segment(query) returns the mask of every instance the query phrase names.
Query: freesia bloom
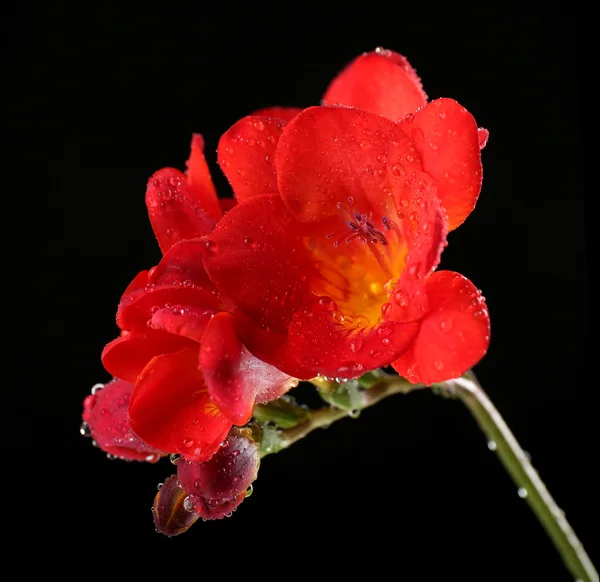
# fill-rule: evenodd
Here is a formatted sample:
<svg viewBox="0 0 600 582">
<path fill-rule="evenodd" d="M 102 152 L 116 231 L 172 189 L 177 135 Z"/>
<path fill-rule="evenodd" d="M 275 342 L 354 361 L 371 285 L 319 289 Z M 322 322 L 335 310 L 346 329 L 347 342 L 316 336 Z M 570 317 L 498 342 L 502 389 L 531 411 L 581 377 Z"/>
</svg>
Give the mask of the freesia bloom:
<svg viewBox="0 0 600 582">
<path fill-rule="evenodd" d="M 489 319 L 482 294 L 462 275 L 445 271 L 436 272 L 448 230 L 459 226 L 475 206 L 481 187 L 480 131 L 468 111 L 451 99 L 439 99 L 427 104 L 418 77 L 401 56 L 382 51 L 359 58 L 333 82 L 324 100 L 353 106 L 324 106 L 307 108 L 286 124 L 274 118 L 253 115 L 239 121 L 221 138 L 218 151 L 220 166 L 228 177 L 239 203 L 219 222 L 209 237 L 205 266 L 218 291 L 230 301 L 237 329 L 253 355 L 300 379 L 322 375 L 350 377 L 390 364 L 411 381 L 431 383 L 459 376 L 485 355 L 489 340 Z M 356 90 L 369 81 L 369 70 L 386 88 Z M 264 163 L 254 163 L 259 155 L 264 156 Z"/>
<path fill-rule="evenodd" d="M 111 374 L 134 384 L 129 405 L 129 420 L 136 435 L 151 447 L 165 452 L 183 454 L 190 460 L 203 461 L 211 458 L 234 425 L 244 425 L 251 417 L 255 401 L 262 402 L 277 398 L 295 384 L 296 380 L 254 357 L 239 339 L 232 317 L 226 310 L 226 305 L 204 271 L 201 258 L 206 249 L 205 242 L 200 237 L 210 232 L 222 213 L 203 155 L 201 137 L 194 136 L 187 175 L 169 167 L 155 173 L 148 182 L 146 201 L 152 226 L 164 255 L 158 266 L 137 275 L 122 296 L 117 313 L 117 322 L 122 331 L 120 337 L 107 345 L 102 354 L 103 364 Z"/>
</svg>

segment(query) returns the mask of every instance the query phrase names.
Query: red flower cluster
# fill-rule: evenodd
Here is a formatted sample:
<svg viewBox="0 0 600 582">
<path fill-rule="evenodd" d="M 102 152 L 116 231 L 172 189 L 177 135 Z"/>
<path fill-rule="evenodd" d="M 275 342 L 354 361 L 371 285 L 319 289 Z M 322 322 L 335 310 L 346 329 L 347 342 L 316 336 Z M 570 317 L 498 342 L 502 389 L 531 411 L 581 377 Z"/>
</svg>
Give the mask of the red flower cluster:
<svg viewBox="0 0 600 582">
<path fill-rule="evenodd" d="M 183 455 L 187 464 L 213 462 L 232 444 L 231 428 L 250 421 L 255 403 L 277 399 L 300 380 L 322 375 L 350 378 L 389 364 L 410 381 L 429 384 L 461 375 L 485 354 L 489 340 L 489 317 L 480 291 L 460 274 L 436 270 L 449 231 L 459 226 L 473 209 L 480 192 L 482 173 L 480 150 L 488 139 L 467 110 L 451 99 L 428 101 L 417 75 L 403 56 L 381 49 L 359 56 L 328 86 L 322 105 L 303 109 L 271 108 L 239 120 L 220 138 L 217 160 L 234 190 L 235 201 L 218 200 L 204 156 L 202 137 L 194 135 L 186 173 L 168 167 L 150 177 L 146 195 L 147 211 L 164 257 L 156 267 L 138 274 L 123 293 L 116 316 L 121 335 L 105 347 L 102 358 L 105 367 L 117 380 L 104 389 L 106 400 L 124 398 L 115 387 L 129 387 L 128 416 L 118 443 L 112 439 L 116 427 L 96 411 L 100 403 L 87 401 L 85 419 L 100 446 L 127 458 L 143 458 L 163 452 Z M 251 479 L 237 478 L 244 487 L 223 497 L 196 491 L 178 471 L 182 487 L 170 480 L 161 495 L 170 520 L 185 498 L 194 515 L 223 516 L 213 506 L 236 506 Z M 185 530 L 191 518 L 186 516 L 165 529 Z M 164 524 L 163 513 L 155 508 L 155 522 Z"/>
</svg>

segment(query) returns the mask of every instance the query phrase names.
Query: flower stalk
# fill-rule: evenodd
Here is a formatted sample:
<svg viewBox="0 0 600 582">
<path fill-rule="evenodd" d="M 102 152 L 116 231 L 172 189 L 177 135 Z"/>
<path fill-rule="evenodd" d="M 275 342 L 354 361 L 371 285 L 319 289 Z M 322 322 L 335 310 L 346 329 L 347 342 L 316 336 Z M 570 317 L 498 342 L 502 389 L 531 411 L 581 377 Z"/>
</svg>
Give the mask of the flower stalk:
<svg viewBox="0 0 600 582">
<path fill-rule="evenodd" d="M 569 571 L 577 582 L 598 582 L 598 573 L 565 516 L 550 494 L 524 451 L 520 446 L 500 414 L 485 393 L 472 372 L 467 372 L 464 376 L 433 385 L 433 392 L 446 397 L 461 400 L 470 411 L 488 440 L 489 449 L 495 451 L 518 489 L 518 495 L 526 501 L 544 528 Z M 325 407 L 312 411 L 306 421 L 291 428 L 280 430 L 268 427 L 269 447 L 261 447 L 261 457 L 285 449 L 318 428 L 325 428 L 342 418 L 355 417 L 360 410 L 367 408 L 394 394 L 407 394 L 415 390 L 427 388 L 425 384 L 412 384 L 400 376 L 381 374 L 368 390 L 362 390 L 353 410 L 332 406 Z M 321 393 L 332 392 L 339 388 L 338 384 L 319 377 L 311 380 Z"/>
</svg>

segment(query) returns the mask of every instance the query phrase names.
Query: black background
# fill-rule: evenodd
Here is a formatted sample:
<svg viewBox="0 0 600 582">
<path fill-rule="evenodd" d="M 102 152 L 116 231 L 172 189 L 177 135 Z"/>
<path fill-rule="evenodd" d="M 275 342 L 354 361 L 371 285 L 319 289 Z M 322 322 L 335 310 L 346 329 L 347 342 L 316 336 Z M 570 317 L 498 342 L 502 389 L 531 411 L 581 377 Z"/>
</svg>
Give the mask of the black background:
<svg viewBox="0 0 600 582">
<path fill-rule="evenodd" d="M 320 555 L 334 566 L 385 567 L 396 580 L 478 579 L 482 580 L 569 580 L 547 537 L 463 406 L 425 392 L 393 399 L 304 440 L 286 452 L 264 459 L 253 494 L 230 519 L 197 524 L 183 536 L 169 540 L 155 533 L 149 509 L 158 484 L 174 471 L 167 460 L 154 466 L 111 461 L 78 434 L 82 400 L 95 382 L 109 380 L 99 358 L 102 346 L 118 334 L 113 318 L 120 294 L 137 271 L 157 264 L 160 254 L 145 213 L 144 194 L 147 177 L 163 166 L 184 167 L 192 131 L 205 135 L 208 160 L 221 193 L 230 193 L 213 154 L 220 134 L 241 117 L 264 105 L 316 105 L 331 78 L 352 58 L 379 45 L 404 53 L 416 68 L 430 97 L 451 96 L 467 107 L 492 135 L 483 155 L 484 185 L 476 211 L 450 238 L 441 266 L 462 272 L 484 291 L 493 322 L 490 352 L 476 368 L 479 379 L 518 438 L 595 561 L 599 558 L 593 537 L 595 476 L 593 426 L 595 398 L 592 384 L 579 87 L 577 3 L 528 5 L 494 2 L 416 3 L 412 2 L 235 4 L 197 2 L 190 4 L 87 4 L 82 8 L 56 2 L 22 7 L 3 22 L 9 44 L 3 54 L 13 81 L 4 90 L 17 104 L 4 121 L 16 121 L 13 143 L 29 150 L 19 157 L 29 172 L 20 177 L 32 185 L 22 213 L 34 211 L 41 224 L 32 235 L 45 268 L 31 267 L 31 254 L 15 255 L 35 273 L 34 305 L 19 322 L 27 328 L 28 356 L 8 416 L 26 434 L 5 441 L 6 454 L 19 459 L 21 501 L 11 522 L 13 556 L 96 559 L 122 557 L 196 565 L 200 576 L 206 559 L 231 569 L 231 574 L 287 577 L 286 571 L 316 571 L 310 562 Z M 275 552 L 295 566 L 270 568 Z M 236 557 L 248 550 L 255 554 L 250 564 Z"/>
</svg>

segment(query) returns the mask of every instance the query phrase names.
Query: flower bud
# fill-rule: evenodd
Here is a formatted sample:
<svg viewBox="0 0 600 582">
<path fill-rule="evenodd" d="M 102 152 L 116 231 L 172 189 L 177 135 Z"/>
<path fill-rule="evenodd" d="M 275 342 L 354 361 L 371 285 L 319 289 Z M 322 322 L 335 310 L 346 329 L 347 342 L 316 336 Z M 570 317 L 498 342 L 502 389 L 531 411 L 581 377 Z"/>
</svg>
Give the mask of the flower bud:
<svg viewBox="0 0 600 582">
<path fill-rule="evenodd" d="M 252 439 L 248 430 L 234 428 L 228 436 L 225 442 L 210 460 L 202 463 L 192 462 L 182 459 L 177 466 L 179 479 L 182 487 L 189 495 L 206 500 L 232 500 L 243 494 L 256 477 L 260 461 L 259 448 L 257 443 Z"/>
<path fill-rule="evenodd" d="M 81 433 L 92 437 L 99 448 L 111 455 L 122 459 L 154 462 L 158 461 L 162 453 L 151 448 L 138 438 L 131 430 L 128 414 L 128 404 L 134 384 L 115 378 L 106 385 L 96 385 L 91 394 L 84 399 L 83 422 Z"/>
<path fill-rule="evenodd" d="M 156 495 L 152 510 L 156 531 L 169 536 L 174 536 L 183 533 L 198 519 L 199 515 L 194 511 L 187 494 L 178 484 L 178 480 L 176 475 L 172 475 L 164 483 Z"/>
</svg>

